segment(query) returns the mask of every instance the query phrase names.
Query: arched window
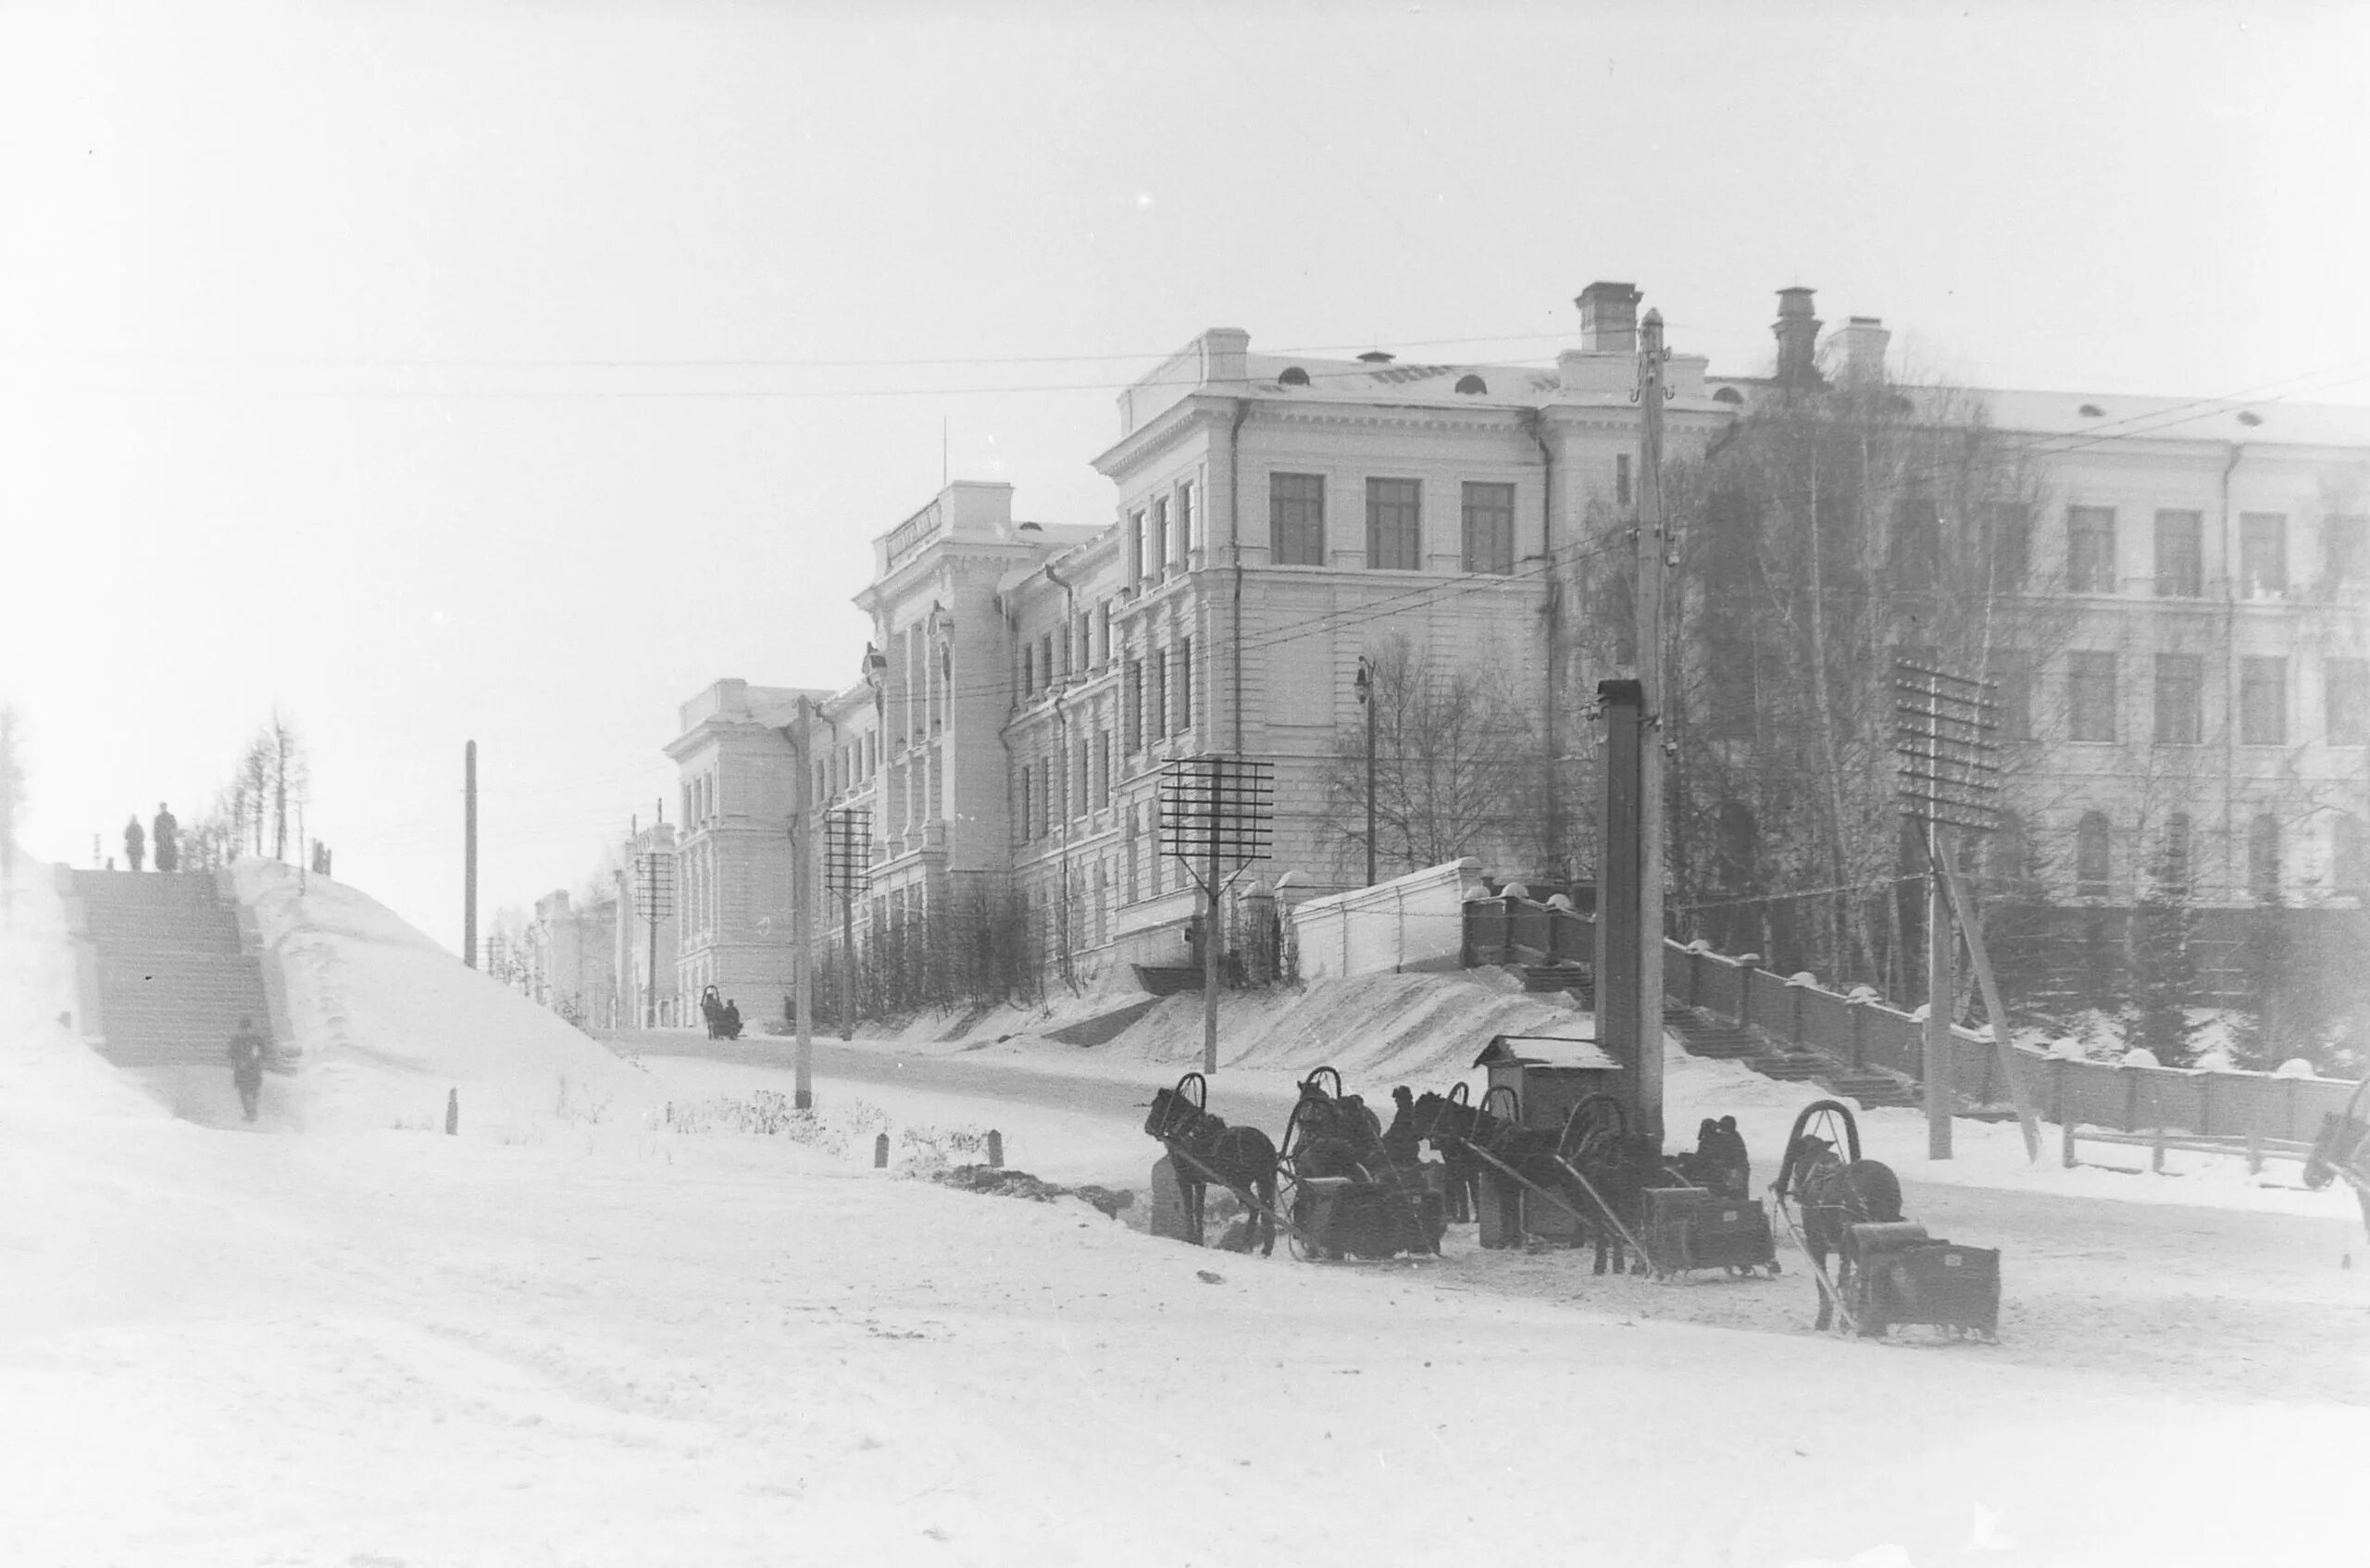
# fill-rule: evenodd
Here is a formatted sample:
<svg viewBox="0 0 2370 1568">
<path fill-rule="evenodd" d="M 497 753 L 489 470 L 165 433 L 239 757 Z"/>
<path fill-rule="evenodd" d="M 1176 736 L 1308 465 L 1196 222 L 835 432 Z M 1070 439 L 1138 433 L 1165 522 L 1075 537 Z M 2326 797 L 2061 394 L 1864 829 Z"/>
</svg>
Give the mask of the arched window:
<svg viewBox="0 0 2370 1568">
<path fill-rule="evenodd" d="M 2280 888 L 2280 848 L 2278 825 L 2275 817 L 2266 813 L 2256 815 L 2250 824 L 2247 840 L 2247 879 L 2250 894 L 2259 902 L 2269 902 L 2278 899 Z"/>
<path fill-rule="evenodd" d="M 1454 392 L 1468 394 L 1486 394 L 1489 389 L 1483 378 L 1477 374 L 1466 374 L 1459 379 L 1454 385 Z"/>
<path fill-rule="evenodd" d="M 1278 377 L 1278 385 L 1288 387 L 1304 387 L 1310 384 L 1309 373 L 1303 367 L 1296 365 L 1285 368 Z"/>
<path fill-rule="evenodd" d="M 1744 403 L 1744 394 L 1734 386 L 1722 386 L 1713 393 L 1714 400 L 1733 405 Z"/>
<path fill-rule="evenodd" d="M 2103 899 L 2109 896 L 2111 874 L 2109 826 L 2103 814 L 2093 811 L 2083 814 L 2077 828 L 2076 858 L 2077 897 L 2089 899 Z"/>
<path fill-rule="evenodd" d="M 2360 819 L 2349 814 L 2339 814 L 2332 824 L 2331 866 L 2333 890 L 2339 895 L 2370 899 L 2370 840 Z"/>
</svg>

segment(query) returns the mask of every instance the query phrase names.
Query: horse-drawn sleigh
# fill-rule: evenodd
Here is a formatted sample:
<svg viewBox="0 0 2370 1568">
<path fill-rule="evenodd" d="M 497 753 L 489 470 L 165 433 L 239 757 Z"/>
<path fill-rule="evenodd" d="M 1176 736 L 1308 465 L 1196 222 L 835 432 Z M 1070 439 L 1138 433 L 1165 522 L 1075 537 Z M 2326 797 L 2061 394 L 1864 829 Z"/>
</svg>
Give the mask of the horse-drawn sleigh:
<svg viewBox="0 0 2370 1568">
<path fill-rule="evenodd" d="M 1256 1128 L 1230 1126 L 1206 1110 L 1206 1079 L 1193 1072 L 1154 1096 L 1144 1129 L 1166 1146 L 1180 1189 L 1188 1240 L 1204 1241 L 1207 1187 L 1222 1185 L 1241 1202 L 1248 1217 L 1243 1244 L 1271 1254 L 1279 1229 L 1288 1237 L 1291 1254 L 1306 1260 L 1379 1259 L 1408 1253 L 1437 1253 L 1445 1226 L 1445 1182 L 1441 1165 L 1401 1157 L 1385 1144 L 1379 1122 L 1359 1098 L 1343 1094 L 1339 1072 L 1329 1066 L 1316 1068 L 1303 1083 L 1280 1150 Z"/>
<path fill-rule="evenodd" d="M 2370 1078 L 2365 1078 L 2354 1090 L 2343 1111 L 2327 1114 L 2304 1164 L 2303 1181 L 2308 1188 L 2318 1190 L 2341 1176 L 2355 1191 L 2361 1206 L 2365 1230 L 2370 1233 Z"/>
<path fill-rule="evenodd" d="M 1821 1301 L 1815 1327 L 1879 1338 L 1896 1325 L 1927 1324 L 1950 1336 L 1996 1340 L 2000 1296 L 2000 1253 L 1995 1250 L 1960 1246 L 1928 1236 L 1924 1226 L 1903 1218 L 1899 1180 L 1888 1165 L 1864 1157 L 1853 1113 L 1839 1101 L 1824 1099 L 1805 1106 L 1795 1120 L 1774 1188 L 1780 1215 L 1811 1263 Z M 1790 1206 L 1802 1211 L 1799 1226 Z"/>
</svg>

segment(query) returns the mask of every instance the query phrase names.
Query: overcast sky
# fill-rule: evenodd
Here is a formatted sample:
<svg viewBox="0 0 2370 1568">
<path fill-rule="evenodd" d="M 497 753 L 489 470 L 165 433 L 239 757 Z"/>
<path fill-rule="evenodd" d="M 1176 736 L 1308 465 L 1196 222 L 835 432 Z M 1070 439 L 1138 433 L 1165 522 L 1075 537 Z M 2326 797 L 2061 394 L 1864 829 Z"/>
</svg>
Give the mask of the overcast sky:
<svg viewBox="0 0 2370 1568">
<path fill-rule="evenodd" d="M 1717 373 L 1765 369 L 1777 288 L 1814 285 L 1824 318 L 1880 315 L 1918 363 L 1974 384 L 2370 402 L 2370 292 L 2362 280 L 2370 137 L 2370 6 L 2259 5 L 1192 5 L 1098 6 L 564 3 L 112 6 L 0 3 L 0 698 L 20 712 L 31 769 L 28 849 L 81 865 L 162 797 L 193 821 L 275 704 L 306 734 L 317 766 L 307 827 L 336 847 L 338 871 L 450 945 L 459 943 L 461 748 L 480 742 L 484 907 L 583 882 L 630 816 L 675 795 L 664 745 L 681 701 L 717 677 L 837 688 L 856 677 L 870 538 L 918 507 L 952 474 L 1014 482 L 1022 516 L 1067 524 L 1106 521 L 1114 497 L 1088 462 L 1116 437 L 1115 390 L 1204 327 L 1243 327 L 1256 345 L 1546 363 L 1577 329 L 1572 297 L 1592 279 L 1631 280 Z"/>
</svg>

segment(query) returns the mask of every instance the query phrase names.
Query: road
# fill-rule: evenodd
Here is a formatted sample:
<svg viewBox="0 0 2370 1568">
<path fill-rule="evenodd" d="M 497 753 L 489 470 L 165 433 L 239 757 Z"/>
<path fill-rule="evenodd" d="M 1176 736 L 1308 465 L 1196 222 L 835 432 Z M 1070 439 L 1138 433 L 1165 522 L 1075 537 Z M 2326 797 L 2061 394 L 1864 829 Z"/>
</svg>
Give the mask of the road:
<svg viewBox="0 0 2370 1568">
<path fill-rule="evenodd" d="M 2218 1397 L 2370 1404 L 2370 1257 L 2351 1203 L 2333 1197 L 2326 1218 L 1902 1181 L 1905 1212 L 1937 1237 L 2001 1249 L 2005 1292 L 1998 1347 L 1947 1346 L 1912 1328 L 1893 1341 L 1913 1353 L 1975 1354 L 2074 1374 L 2098 1374 Z M 1441 1261 L 1360 1267 L 1424 1267 L 1451 1288 L 1561 1300 L 1629 1316 L 1773 1333 L 1805 1333 L 1815 1303 L 1805 1261 L 1781 1239 L 1782 1277 L 1739 1282 L 1705 1274 L 1672 1285 L 1592 1275 L 1569 1251 L 1483 1251 L 1467 1227 L 1454 1227 Z M 900 1053 L 882 1046 L 814 1042 L 817 1083 L 874 1084 L 1053 1108 L 1140 1126 L 1148 1084 L 1030 1070 L 1009 1061 Z M 695 1057 L 788 1072 L 790 1041 L 770 1038 L 711 1042 L 693 1030 L 635 1036 L 631 1051 Z M 1235 1081 L 1213 1089 L 1213 1110 L 1280 1130 L 1292 1096 Z"/>
</svg>

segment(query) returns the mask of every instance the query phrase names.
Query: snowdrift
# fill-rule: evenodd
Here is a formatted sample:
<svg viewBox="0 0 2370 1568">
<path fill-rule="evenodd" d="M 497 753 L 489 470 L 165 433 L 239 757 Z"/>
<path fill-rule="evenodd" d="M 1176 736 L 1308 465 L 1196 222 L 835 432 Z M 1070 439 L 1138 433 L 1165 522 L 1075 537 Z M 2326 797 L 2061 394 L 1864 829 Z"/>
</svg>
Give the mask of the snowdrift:
<svg viewBox="0 0 2370 1568">
<path fill-rule="evenodd" d="M 468 965 L 358 890 L 318 876 L 301 880 L 295 869 L 273 860 L 244 860 L 234 868 L 241 901 L 255 911 L 262 940 L 285 977 L 291 1026 L 302 1052 L 298 1068 L 267 1087 L 267 1115 L 303 1129 L 442 1126 L 449 1090 L 458 1092 L 461 1135 L 520 1140 L 559 1124 L 581 1124 L 643 1114 L 660 1099 L 650 1078 L 552 1013 Z"/>
</svg>

